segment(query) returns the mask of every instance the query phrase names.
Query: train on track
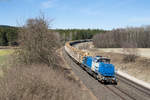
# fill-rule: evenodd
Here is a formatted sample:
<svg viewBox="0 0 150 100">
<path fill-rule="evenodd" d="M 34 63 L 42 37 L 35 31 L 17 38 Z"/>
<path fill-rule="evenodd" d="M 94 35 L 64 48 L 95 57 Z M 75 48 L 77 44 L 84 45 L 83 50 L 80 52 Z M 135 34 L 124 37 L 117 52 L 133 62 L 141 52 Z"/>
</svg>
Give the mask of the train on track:
<svg viewBox="0 0 150 100">
<path fill-rule="evenodd" d="M 96 79 L 102 83 L 108 83 L 117 84 L 117 81 L 115 73 L 115 69 L 114 65 L 110 63 L 110 59 L 109 59 L 105 57 L 100 56 L 92 57 L 87 51 L 83 51 L 76 48 L 73 46 L 76 44 L 84 42 L 89 42 L 92 40 L 79 40 L 77 41 L 70 41 L 65 44 L 65 50 L 70 57 L 78 64 L 86 71 Z"/>
</svg>

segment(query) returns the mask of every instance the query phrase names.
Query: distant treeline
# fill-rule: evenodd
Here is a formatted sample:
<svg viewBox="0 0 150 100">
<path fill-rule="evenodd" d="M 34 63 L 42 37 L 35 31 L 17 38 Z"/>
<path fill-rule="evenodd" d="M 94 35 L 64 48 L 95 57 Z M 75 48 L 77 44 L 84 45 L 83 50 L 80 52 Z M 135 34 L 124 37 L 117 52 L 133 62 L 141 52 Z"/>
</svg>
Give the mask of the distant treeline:
<svg viewBox="0 0 150 100">
<path fill-rule="evenodd" d="M 10 46 L 15 45 L 17 45 L 17 35 L 18 37 L 17 33 L 18 35 L 17 29 L 18 31 L 18 28 L 9 26 L 0 25 L 0 46 L 5 46 L 12 45 Z"/>
<path fill-rule="evenodd" d="M 87 39 L 92 39 L 93 36 L 100 33 L 105 33 L 106 31 L 105 30 L 97 29 L 58 29 L 56 30 L 59 34 L 60 33 L 62 41 L 76 40 Z"/>
<path fill-rule="evenodd" d="M 107 32 L 104 34 L 98 34 L 93 37 L 94 45 L 99 48 L 123 48 L 121 47 L 129 48 L 133 48 L 131 47 L 136 48 L 136 47 L 139 48 L 150 48 L 150 27 L 148 26 L 144 26 L 146 27 L 134 28 L 129 28 L 121 29 L 117 29 Z"/>
<path fill-rule="evenodd" d="M 65 43 L 66 41 L 73 40 L 90 39 L 92 39 L 92 37 L 96 34 L 103 33 L 107 32 L 105 30 L 97 29 L 54 29 L 54 31 L 59 33 L 60 35 L 60 36 L 62 43 Z M 18 45 L 17 41 L 18 33 L 19 28 L 17 27 L 8 26 L 0 25 L 0 46 L 11 46 Z"/>
</svg>

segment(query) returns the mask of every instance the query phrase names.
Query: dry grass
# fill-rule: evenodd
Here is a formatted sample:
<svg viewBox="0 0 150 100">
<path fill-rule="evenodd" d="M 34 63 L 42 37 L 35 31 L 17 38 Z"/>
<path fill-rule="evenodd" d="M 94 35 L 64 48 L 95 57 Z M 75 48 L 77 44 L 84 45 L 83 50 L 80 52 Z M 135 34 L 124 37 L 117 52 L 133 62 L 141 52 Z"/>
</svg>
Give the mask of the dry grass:
<svg viewBox="0 0 150 100">
<path fill-rule="evenodd" d="M 83 94 L 77 84 L 74 84 L 73 81 L 70 81 L 65 78 L 63 74 L 63 72 L 56 72 L 50 68 L 45 65 L 41 65 L 23 66 L 23 64 L 20 68 L 20 66 L 11 68 L 12 69 L 7 70 L 7 74 L 5 75 L 3 79 L 0 80 L 0 99 L 3 100 L 84 100 L 85 98 Z"/>
</svg>

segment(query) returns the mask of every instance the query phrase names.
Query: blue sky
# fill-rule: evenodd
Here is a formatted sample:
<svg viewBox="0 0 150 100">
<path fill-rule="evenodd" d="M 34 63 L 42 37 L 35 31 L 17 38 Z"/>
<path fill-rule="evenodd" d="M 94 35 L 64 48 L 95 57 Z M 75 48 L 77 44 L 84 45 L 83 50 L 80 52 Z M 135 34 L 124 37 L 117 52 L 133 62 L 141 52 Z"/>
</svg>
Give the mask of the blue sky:
<svg viewBox="0 0 150 100">
<path fill-rule="evenodd" d="M 44 12 L 47 17 L 54 19 L 52 23 L 52 28 L 91 28 L 108 29 L 128 27 L 132 26 L 135 27 L 145 25 L 150 25 L 150 0 L 0 0 L 0 24 L 5 25 L 10 25 L 17 26 L 23 23 L 26 19 L 30 18 L 34 18 L 40 14 L 40 12 Z"/>
</svg>

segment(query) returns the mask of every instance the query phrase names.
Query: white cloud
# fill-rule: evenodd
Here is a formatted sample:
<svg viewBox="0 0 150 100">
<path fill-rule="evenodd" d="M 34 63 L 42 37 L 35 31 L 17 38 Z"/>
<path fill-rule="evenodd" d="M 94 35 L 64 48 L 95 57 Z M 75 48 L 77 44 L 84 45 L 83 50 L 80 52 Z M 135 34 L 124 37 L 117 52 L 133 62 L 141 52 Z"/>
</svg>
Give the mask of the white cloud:
<svg viewBox="0 0 150 100">
<path fill-rule="evenodd" d="M 41 3 L 42 8 L 46 8 L 45 9 L 54 7 L 55 5 L 56 7 L 56 0 L 47 0 L 49 1 L 45 1 Z"/>
</svg>

